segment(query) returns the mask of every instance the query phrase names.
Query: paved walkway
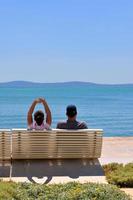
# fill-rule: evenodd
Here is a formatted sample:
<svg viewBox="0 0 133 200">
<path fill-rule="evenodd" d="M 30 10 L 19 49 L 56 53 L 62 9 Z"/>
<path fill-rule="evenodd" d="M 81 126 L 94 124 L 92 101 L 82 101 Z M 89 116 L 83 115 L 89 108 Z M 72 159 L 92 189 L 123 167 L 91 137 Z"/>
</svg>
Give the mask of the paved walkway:
<svg viewBox="0 0 133 200">
<path fill-rule="evenodd" d="M 7 166 L 1 166 L 0 174 L 1 178 L 2 176 L 6 177 L 3 179 L 8 180 L 10 176 L 10 180 L 18 182 L 35 182 L 44 184 L 51 183 L 51 184 L 56 183 L 66 183 L 72 181 L 78 181 L 82 183 L 89 182 L 93 182 L 106 183 L 106 181 L 103 170 L 98 160 L 99 159 L 91 160 L 74 160 L 70 159 L 72 160 L 47 160 L 17 161 L 13 161 L 11 170 L 9 165 L 5 165 Z"/>
</svg>

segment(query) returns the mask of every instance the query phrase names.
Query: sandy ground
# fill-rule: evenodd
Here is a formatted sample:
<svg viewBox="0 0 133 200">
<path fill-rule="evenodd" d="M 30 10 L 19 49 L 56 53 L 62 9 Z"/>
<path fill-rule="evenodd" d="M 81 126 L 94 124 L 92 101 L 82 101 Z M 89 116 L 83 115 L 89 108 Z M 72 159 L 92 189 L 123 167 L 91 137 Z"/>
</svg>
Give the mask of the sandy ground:
<svg viewBox="0 0 133 200">
<path fill-rule="evenodd" d="M 122 188 L 121 190 L 125 192 L 126 194 L 130 195 L 133 200 L 133 189 L 131 188 Z"/>
<path fill-rule="evenodd" d="M 101 164 L 104 164 L 112 162 L 124 163 L 124 164 L 129 162 L 133 162 L 133 137 L 104 137 L 103 140 L 102 154 L 100 159 L 99 160 Z"/>
</svg>

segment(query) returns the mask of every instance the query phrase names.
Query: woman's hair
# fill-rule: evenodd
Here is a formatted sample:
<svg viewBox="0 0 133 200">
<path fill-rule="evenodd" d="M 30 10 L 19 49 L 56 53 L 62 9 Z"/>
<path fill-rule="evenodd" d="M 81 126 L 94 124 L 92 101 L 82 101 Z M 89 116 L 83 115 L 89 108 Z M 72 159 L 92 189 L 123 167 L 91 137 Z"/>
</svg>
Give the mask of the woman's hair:
<svg viewBox="0 0 133 200">
<path fill-rule="evenodd" d="M 35 112 L 34 115 L 34 119 L 36 122 L 39 127 L 43 122 L 44 120 L 44 113 L 40 110 L 39 110 Z"/>
</svg>

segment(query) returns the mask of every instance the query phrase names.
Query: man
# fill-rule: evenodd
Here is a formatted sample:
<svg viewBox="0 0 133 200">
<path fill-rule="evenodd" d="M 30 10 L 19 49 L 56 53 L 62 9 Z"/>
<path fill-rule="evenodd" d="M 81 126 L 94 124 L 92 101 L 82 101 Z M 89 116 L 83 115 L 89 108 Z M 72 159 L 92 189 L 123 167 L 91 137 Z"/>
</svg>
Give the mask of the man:
<svg viewBox="0 0 133 200">
<path fill-rule="evenodd" d="M 68 118 L 66 122 L 60 122 L 58 123 L 56 128 L 59 129 L 76 129 L 74 130 L 79 129 L 86 129 L 88 128 L 85 122 L 80 122 L 76 120 L 77 114 L 77 109 L 75 105 L 70 105 L 68 106 L 67 106 L 66 110 L 66 114 Z"/>
</svg>

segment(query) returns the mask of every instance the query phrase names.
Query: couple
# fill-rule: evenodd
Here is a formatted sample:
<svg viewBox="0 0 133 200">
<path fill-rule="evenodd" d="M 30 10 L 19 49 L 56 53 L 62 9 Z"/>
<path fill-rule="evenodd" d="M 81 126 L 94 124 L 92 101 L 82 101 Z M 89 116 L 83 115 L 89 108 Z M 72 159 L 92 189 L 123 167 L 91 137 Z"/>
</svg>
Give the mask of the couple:
<svg viewBox="0 0 133 200">
<path fill-rule="evenodd" d="M 27 116 L 28 129 L 33 130 L 31 129 L 40 130 L 51 130 L 52 117 L 50 109 L 45 99 L 41 98 L 39 98 L 34 100 L 30 108 L 29 109 Z M 66 122 L 60 122 L 58 123 L 56 128 L 59 129 L 86 129 L 88 128 L 86 124 L 84 122 L 80 122 L 76 120 L 77 114 L 77 110 L 75 105 L 69 105 L 68 107 L 67 105 L 66 112 L 67 118 L 68 118 Z M 41 103 L 43 104 L 46 115 L 46 120 L 44 117 L 44 113 L 40 110 L 36 111 L 34 114 L 34 121 L 32 116 L 35 107 L 37 103 Z"/>
</svg>

